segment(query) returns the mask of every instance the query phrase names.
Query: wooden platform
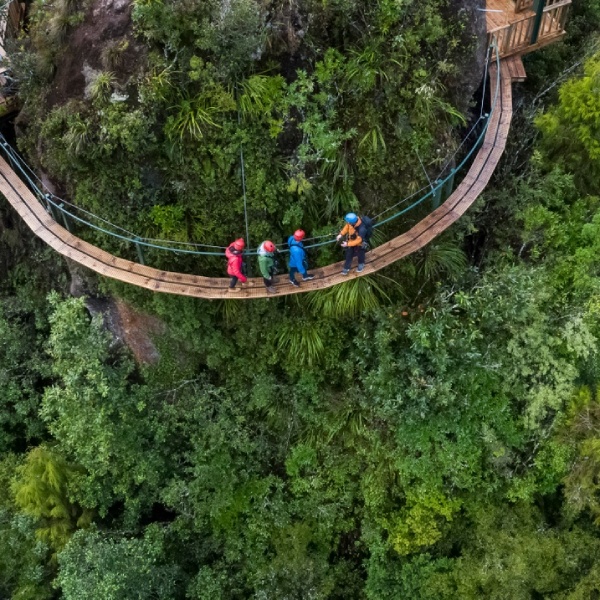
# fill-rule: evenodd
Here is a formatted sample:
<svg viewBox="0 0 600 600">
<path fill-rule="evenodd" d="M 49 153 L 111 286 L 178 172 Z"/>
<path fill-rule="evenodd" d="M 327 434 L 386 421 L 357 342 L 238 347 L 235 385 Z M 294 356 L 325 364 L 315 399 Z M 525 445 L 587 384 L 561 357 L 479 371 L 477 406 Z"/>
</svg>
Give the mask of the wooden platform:
<svg viewBox="0 0 600 600">
<path fill-rule="evenodd" d="M 0 191 L 7 199 L 35 234 L 59 253 L 104 276 L 154 291 L 210 299 L 261 298 L 268 297 L 262 278 L 252 278 L 235 294 L 228 293 L 229 278 L 213 278 L 163 271 L 116 257 L 74 236 L 54 221 L 39 201 L 4 160 L 0 158 Z M 511 62 L 501 61 L 500 87 L 483 144 L 465 178 L 451 196 L 437 209 L 407 232 L 370 251 L 364 271 L 359 274 L 353 271 L 347 276 L 341 275 L 342 262 L 311 270 L 316 276 L 314 280 L 302 283 L 300 288 L 291 287 L 286 276 L 280 276 L 276 287 L 279 295 L 302 293 L 331 287 L 353 278 L 371 274 L 424 247 L 459 219 L 478 197 L 489 181 L 504 150 L 512 118 L 512 87 Z M 496 97 L 496 64 L 490 66 L 491 98 Z"/>
<path fill-rule="evenodd" d="M 528 18 L 535 16 L 535 12 L 530 8 L 517 11 L 517 3 L 513 0 L 486 0 L 486 20 L 488 33 L 500 30 L 509 26 L 516 21 Z"/>
<path fill-rule="evenodd" d="M 526 77 L 526 72 L 520 55 L 513 55 L 505 60 L 507 65 L 508 71 L 510 75 L 513 82 L 521 82 L 525 81 Z"/>
<path fill-rule="evenodd" d="M 496 39 L 500 56 L 504 58 L 513 55 L 521 55 L 538 49 L 542 47 L 560 40 L 565 34 L 565 25 L 571 0 L 545 0 L 545 5 L 537 20 L 533 0 L 486 0 L 486 22 L 489 41 Z M 537 38 L 534 42 L 534 33 L 537 29 Z"/>
</svg>

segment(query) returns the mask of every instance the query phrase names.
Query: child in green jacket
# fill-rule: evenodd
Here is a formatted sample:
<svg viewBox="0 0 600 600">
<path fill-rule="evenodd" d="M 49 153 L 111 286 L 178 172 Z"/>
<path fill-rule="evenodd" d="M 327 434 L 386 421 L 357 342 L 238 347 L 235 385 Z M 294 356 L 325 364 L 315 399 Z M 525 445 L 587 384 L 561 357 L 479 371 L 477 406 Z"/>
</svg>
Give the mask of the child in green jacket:
<svg viewBox="0 0 600 600">
<path fill-rule="evenodd" d="M 268 293 L 273 294 L 278 292 L 273 286 L 273 279 L 275 268 L 275 261 L 274 254 L 276 250 L 276 246 L 271 241 L 267 240 L 261 244 L 258 250 L 258 261 L 261 274 Z"/>
</svg>

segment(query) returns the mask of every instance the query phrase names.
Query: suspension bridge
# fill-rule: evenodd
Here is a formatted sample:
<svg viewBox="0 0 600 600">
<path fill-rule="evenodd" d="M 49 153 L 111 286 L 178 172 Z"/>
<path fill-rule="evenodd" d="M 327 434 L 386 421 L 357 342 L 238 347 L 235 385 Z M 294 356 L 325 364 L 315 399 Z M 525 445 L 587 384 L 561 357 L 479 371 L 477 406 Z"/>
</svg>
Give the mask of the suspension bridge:
<svg viewBox="0 0 600 600">
<path fill-rule="evenodd" d="M 504 151 L 512 119 L 512 84 L 525 78 L 520 53 L 502 52 L 497 44 L 498 26 L 487 16 L 487 23 L 494 28 L 494 43 L 488 57 L 485 80 L 489 80 L 490 112 L 483 116 L 483 102 L 480 120 L 486 121 L 483 130 L 459 166 L 444 178 L 436 180 L 429 191 L 407 207 L 378 222 L 378 227 L 430 199 L 435 202 L 453 181 L 455 172 L 472 161 L 464 178 L 444 202 L 406 232 L 368 251 L 364 270 L 360 274 L 355 271 L 345 276 L 341 274 L 343 261 L 310 270 L 316 278 L 302 283 L 300 288 L 290 286 L 287 276 L 279 277 L 274 286 L 280 295 L 296 294 L 328 288 L 357 277 L 370 275 L 423 248 L 458 220 L 475 201 L 486 187 Z M 229 294 L 229 279 L 165 271 L 143 264 L 143 256 L 136 262 L 118 257 L 91 244 L 71 233 L 68 218 L 90 224 L 66 209 L 34 182 L 35 175 L 6 142 L 0 143 L 4 155 L 0 160 L 0 191 L 34 233 L 58 253 L 104 276 L 154 291 L 207 299 L 245 299 L 270 297 L 261 278 L 250 278 L 235 295 Z M 149 242 L 112 233 L 116 237 L 153 247 L 161 248 Z M 222 255 L 222 251 L 208 252 L 170 248 L 178 252 Z M 507 46 L 506 36 L 513 34 L 502 32 L 502 43 Z M 562 18 L 554 21 L 562 32 Z M 536 26 L 549 28 L 542 19 Z M 523 33 L 514 38 L 522 45 Z M 544 4 L 542 0 L 542 18 L 551 11 L 543 12 Z M 331 239 L 314 246 L 335 242 Z M 554 39 L 561 37 L 554 31 Z"/>
</svg>

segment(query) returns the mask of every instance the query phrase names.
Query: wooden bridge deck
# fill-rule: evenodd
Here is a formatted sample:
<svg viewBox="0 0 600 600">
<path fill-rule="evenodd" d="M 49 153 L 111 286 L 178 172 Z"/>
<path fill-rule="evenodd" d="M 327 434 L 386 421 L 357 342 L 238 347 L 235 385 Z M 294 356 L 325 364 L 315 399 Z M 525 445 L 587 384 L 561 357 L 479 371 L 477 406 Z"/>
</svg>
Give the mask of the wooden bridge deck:
<svg viewBox="0 0 600 600">
<path fill-rule="evenodd" d="M 262 278 L 252 278 L 235 294 L 228 293 L 229 279 L 207 277 L 163 271 L 114 256 L 74 236 L 55 221 L 6 161 L 0 158 L 0 190 L 35 234 L 60 254 L 105 276 L 154 291 L 208 299 L 240 299 L 274 297 L 267 294 Z M 347 276 L 341 275 L 342 262 L 311 270 L 315 279 L 296 288 L 289 284 L 287 275 L 279 277 L 275 286 L 280 295 L 302 293 L 331 287 L 353 278 L 371 274 L 422 248 L 458 220 L 479 196 L 489 181 L 504 150 L 512 118 L 512 81 L 515 70 L 509 59 L 501 61 L 500 91 L 495 109 L 492 114 L 483 144 L 465 178 L 447 200 L 438 208 L 407 232 L 368 252 L 365 270 L 359 274 L 353 271 Z M 491 74 L 492 98 L 496 92 L 496 64 L 490 66 Z"/>
</svg>

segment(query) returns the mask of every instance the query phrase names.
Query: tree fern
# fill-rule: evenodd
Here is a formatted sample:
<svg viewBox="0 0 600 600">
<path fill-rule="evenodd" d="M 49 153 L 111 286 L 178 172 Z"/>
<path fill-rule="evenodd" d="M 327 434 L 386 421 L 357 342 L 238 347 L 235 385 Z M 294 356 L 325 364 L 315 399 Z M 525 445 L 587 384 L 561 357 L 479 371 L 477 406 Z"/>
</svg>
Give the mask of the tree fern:
<svg viewBox="0 0 600 600">
<path fill-rule="evenodd" d="M 310 298 L 310 306 L 314 313 L 330 318 L 352 317 L 376 308 L 381 304 L 382 300 L 389 301 L 389 297 L 384 290 L 382 286 L 377 283 L 374 277 L 366 276 L 350 280 L 341 285 L 313 293 Z"/>
<path fill-rule="evenodd" d="M 456 278 L 467 268 L 467 259 L 461 248 L 452 242 L 441 242 L 433 243 L 426 247 L 418 264 L 418 271 L 428 280 L 437 278 L 444 274 L 451 278 Z"/>
<path fill-rule="evenodd" d="M 313 367 L 319 362 L 323 355 L 325 350 L 324 336 L 322 331 L 318 322 L 314 321 L 294 321 L 283 324 L 276 335 L 276 342 L 279 351 L 287 354 L 287 361 L 292 364 L 296 364 L 303 366 Z"/>
</svg>

